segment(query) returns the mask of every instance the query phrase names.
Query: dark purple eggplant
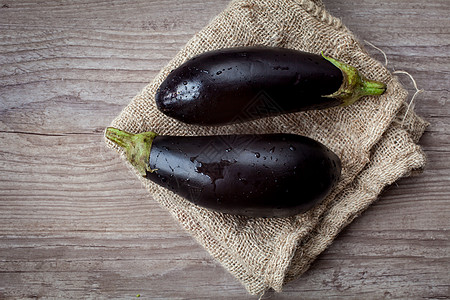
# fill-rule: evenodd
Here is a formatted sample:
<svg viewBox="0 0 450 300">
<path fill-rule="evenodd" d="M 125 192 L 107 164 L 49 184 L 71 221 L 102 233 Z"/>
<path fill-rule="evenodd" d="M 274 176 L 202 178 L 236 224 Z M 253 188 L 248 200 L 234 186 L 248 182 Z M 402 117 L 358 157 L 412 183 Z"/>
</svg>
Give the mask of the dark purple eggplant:
<svg viewBox="0 0 450 300">
<path fill-rule="evenodd" d="M 241 47 L 216 50 L 204 53 L 189 60 L 171 72 L 158 89 L 155 99 L 158 109 L 166 115 L 186 123 L 204 125 L 221 125 L 247 121 L 270 116 L 301 111 L 322 109 L 340 105 L 345 106 L 352 104 L 362 96 L 383 94 L 387 86 L 383 83 L 366 79 L 354 67 L 329 57 L 283 48 L 257 47 Z"/>
<path fill-rule="evenodd" d="M 107 128 L 106 137 L 124 149 L 130 163 L 146 178 L 170 190 L 197 205 L 220 212 L 255 217 L 286 217 L 305 212 L 326 197 L 340 178 L 341 164 L 338 156 L 322 144 L 306 137 L 290 134 L 232 135 L 214 136 L 158 136 L 152 132 L 136 134 L 129 133 L 113 128 Z"/>
</svg>

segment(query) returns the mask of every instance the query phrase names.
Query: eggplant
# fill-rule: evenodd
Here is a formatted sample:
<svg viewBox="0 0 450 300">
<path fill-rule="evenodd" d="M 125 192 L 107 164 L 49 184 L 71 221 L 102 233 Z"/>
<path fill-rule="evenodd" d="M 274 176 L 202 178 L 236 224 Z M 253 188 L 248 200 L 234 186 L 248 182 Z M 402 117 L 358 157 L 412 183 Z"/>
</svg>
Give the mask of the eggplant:
<svg viewBox="0 0 450 300">
<path fill-rule="evenodd" d="M 337 155 L 320 143 L 304 136 L 291 134 L 231 135 L 203 136 L 159 136 L 153 132 L 134 134 L 109 127 L 106 131 L 105 137 L 124 149 L 128 161 L 138 170 L 141 175 L 179 195 L 198 206 L 224 213 L 254 217 L 286 217 L 302 213 L 313 207 L 328 195 L 340 178 L 341 170 L 341 162 Z"/>
<path fill-rule="evenodd" d="M 369 80 L 361 75 L 356 68 L 332 58 L 290 49 L 256 46 L 221 49 L 204 53 L 192 58 L 171 72 L 158 88 L 155 97 L 157 108 L 166 115 L 185 123 L 201 125 L 222 125 L 248 121 L 260 118 L 301 111 L 323 109 L 340 105 L 345 106 L 350 105 L 365 95 L 381 95 L 387 87 L 381 82 Z"/>
</svg>

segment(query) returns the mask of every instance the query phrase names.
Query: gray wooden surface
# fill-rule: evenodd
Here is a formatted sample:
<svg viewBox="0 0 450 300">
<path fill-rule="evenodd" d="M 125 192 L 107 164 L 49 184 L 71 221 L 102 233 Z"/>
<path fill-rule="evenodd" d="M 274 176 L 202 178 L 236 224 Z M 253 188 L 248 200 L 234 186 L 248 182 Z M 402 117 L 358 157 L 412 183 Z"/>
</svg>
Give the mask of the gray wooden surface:
<svg viewBox="0 0 450 300">
<path fill-rule="evenodd" d="M 134 299 L 138 294 L 145 299 L 253 299 L 240 284 L 203 250 L 147 193 L 114 152 L 104 148 L 102 131 L 140 89 L 144 87 L 195 32 L 199 30 L 227 5 L 228 0 L 190 1 L 159 0 L 107 1 L 23 1 L 1 0 L 0 5 L 0 298 L 57 298 Z M 325 0 L 324 4 L 363 40 L 367 40 L 386 51 L 391 69 L 408 71 L 426 92 L 416 98 L 416 111 L 431 123 L 421 142 L 429 161 L 425 171 L 418 177 L 403 179 L 385 191 L 377 202 L 342 232 L 333 245 L 321 255 L 304 276 L 288 284 L 281 295 L 267 293 L 263 299 L 372 299 L 391 298 L 414 299 L 449 299 L 450 137 L 449 69 L 450 63 L 450 1 L 362 0 Z M 400 78 L 412 94 L 412 85 L 408 77 Z M 375 49 L 366 48 L 382 62 L 384 57 Z"/>
</svg>

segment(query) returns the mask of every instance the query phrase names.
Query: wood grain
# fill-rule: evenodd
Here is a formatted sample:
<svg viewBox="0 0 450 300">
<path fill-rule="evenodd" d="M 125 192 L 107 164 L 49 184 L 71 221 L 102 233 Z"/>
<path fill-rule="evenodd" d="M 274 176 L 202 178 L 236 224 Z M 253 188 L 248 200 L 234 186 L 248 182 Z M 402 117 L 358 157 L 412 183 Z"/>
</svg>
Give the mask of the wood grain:
<svg viewBox="0 0 450 300">
<path fill-rule="evenodd" d="M 174 221 L 168 212 L 156 203 L 114 153 L 104 148 L 102 131 L 121 110 L 157 73 L 189 39 L 227 5 L 228 0 L 190 1 L 157 0 L 153 1 L 5 1 L 0 4 L 0 298 L 69 298 L 132 299 L 138 294 L 147 299 L 255 299 Z M 375 204 L 345 230 L 304 276 L 288 284 L 282 294 L 267 293 L 263 299 L 372 299 L 391 298 L 414 299 L 446 299 L 450 297 L 449 221 L 450 217 L 450 106 L 448 102 L 450 75 L 450 20 L 448 16 L 450 4 L 447 0 L 419 1 L 355 1 L 324 1 L 327 8 L 363 40 L 368 40 L 387 53 L 390 69 L 409 71 L 425 92 L 416 98 L 415 110 L 431 123 L 420 143 L 428 156 L 428 165 L 420 176 L 403 179 L 387 189 Z M 415 91 L 408 77 L 399 77 L 410 92 Z M 368 45 L 366 49 L 382 62 L 383 55 Z"/>
</svg>

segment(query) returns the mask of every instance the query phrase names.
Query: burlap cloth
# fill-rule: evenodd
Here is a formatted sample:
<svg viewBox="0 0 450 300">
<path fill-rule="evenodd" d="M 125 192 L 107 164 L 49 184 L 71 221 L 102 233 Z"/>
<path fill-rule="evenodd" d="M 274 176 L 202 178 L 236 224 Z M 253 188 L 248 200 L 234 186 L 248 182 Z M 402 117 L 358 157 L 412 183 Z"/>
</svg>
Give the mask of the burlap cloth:
<svg viewBox="0 0 450 300">
<path fill-rule="evenodd" d="M 201 245 L 244 285 L 251 294 L 259 294 L 270 288 L 280 292 L 283 285 L 306 271 L 315 258 L 332 242 L 339 232 L 375 200 L 384 187 L 424 166 L 426 157 L 416 144 L 428 124 L 410 110 L 405 119 L 407 93 L 395 77 L 381 64 L 369 56 L 361 44 L 342 22 L 328 13 L 320 1 L 300 0 L 237 0 L 230 3 L 228 7 L 190 40 L 187 44 L 161 71 L 152 82 L 142 90 L 110 125 L 131 132 L 155 131 L 160 134 L 181 135 L 211 135 L 216 134 L 285 132 L 305 135 L 317 140 L 329 147 L 341 158 L 343 167 L 341 180 L 330 196 L 318 206 L 306 213 L 295 217 L 276 219 L 250 218 L 216 213 L 194 206 L 180 197 L 137 175 L 156 201 L 168 209 L 186 230 L 196 238 Z M 257 44 L 290 48 L 331 56 L 355 66 L 368 78 L 386 82 L 388 87 L 386 93 L 380 97 L 366 97 L 350 107 L 298 113 L 222 127 L 203 127 L 183 124 L 167 117 L 158 111 L 154 102 L 154 95 L 158 87 L 170 71 L 191 57 L 208 50 L 234 46 L 248 46 Z M 107 141 L 109 147 L 119 150 Z"/>
</svg>

